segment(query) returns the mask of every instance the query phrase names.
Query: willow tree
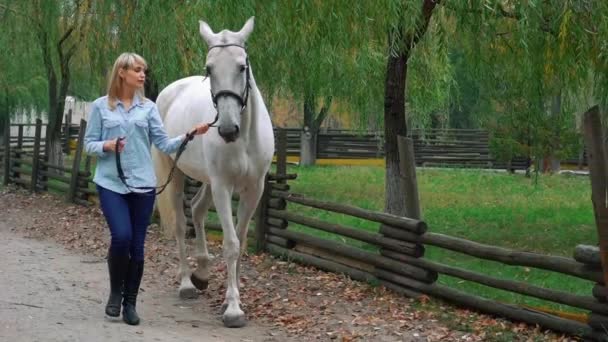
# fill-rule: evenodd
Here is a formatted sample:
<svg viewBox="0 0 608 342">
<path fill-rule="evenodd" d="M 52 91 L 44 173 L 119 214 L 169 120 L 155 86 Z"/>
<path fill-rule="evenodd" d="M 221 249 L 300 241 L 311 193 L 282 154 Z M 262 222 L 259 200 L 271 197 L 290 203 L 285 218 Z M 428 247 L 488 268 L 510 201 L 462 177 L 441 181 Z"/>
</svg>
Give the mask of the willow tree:
<svg viewBox="0 0 608 342">
<path fill-rule="evenodd" d="M 44 70 L 46 89 L 48 125 L 46 136 L 47 151 L 52 162 L 56 163 L 61 161 L 61 125 L 65 104 L 65 99 L 69 91 L 72 74 L 72 62 L 75 55 L 79 53 L 83 42 L 91 26 L 91 21 L 96 17 L 92 11 L 93 5 L 93 0 L 72 1 L 68 0 L 34 0 L 30 1 L 8 1 L 0 3 L 0 7 L 5 8 L 13 23 L 3 34 L 8 35 L 13 35 L 20 49 L 26 53 L 19 56 L 24 62 L 33 66 L 41 65 Z"/>
<path fill-rule="evenodd" d="M 542 1 L 484 1 L 482 7 L 474 8 L 464 2 L 445 5 L 457 17 L 458 43 L 466 53 L 480 93 L 478 112 L 485 125 L 498 133 L 494 148 L 507 159 L 514 154 L 522 154 L 540 157 L 547 156 L 557 159 L 562 155 L 572 154 L 578 142 L 576 127 L 577 113 L 584 111 L 583 106 L 588 104 L 589 93 L 596 83 L 590 75 L 603 75 L 595 71 L 602 66 L 602 47 L 601 32 L 606 29 L 602 19 L 608 7 L 603 2 L 571 1 L 555 4 Z"/>
<path fill-rule="evenodd" d="M 43 94 L 46 88 L 45 80 L 42 74 L 43 70 L 39 63 L 32 63 L 32 59 L 36 58 L 37 54 L 32 51 L 28 45 L 20 44 L 24 41 L 31 41 L 36 38 L 22 23 L 23 18 L 10 7 L 6 5 L 0 5 L 0 31 L 7 33 L 0 35 L 0 84 L 0 138 L 3 134 L 5 126 L 16 113 L 28 113 L 45 108 Z M 9 32 L 14 34 L 7 34 Z"/>
</svg>

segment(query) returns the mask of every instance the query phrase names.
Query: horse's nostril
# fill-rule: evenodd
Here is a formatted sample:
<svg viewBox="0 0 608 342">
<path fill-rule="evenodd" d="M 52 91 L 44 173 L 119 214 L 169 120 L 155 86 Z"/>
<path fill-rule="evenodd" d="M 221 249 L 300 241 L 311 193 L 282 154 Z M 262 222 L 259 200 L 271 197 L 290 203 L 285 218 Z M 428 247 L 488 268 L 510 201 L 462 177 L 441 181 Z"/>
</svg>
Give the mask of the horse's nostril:
<svg viewBox="0 0 608 342">
<path fill-rule="evenodd" d="M 218 127 L 218 132 L 221 137 L 227 142 L 232 142 L 236 140 L 239 134 L 239 126 L 237 125 L 232 126 L 234 127 L 230 127 L 227 129 L 222 129 L 222 126 Z"/>
</svg>

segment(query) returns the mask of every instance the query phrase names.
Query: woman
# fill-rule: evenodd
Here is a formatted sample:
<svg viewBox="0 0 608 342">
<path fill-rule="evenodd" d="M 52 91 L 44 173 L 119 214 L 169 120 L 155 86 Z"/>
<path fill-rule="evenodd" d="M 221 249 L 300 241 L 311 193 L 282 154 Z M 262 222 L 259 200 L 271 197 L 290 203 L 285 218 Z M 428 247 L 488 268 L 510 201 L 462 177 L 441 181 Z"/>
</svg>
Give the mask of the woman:
<svg viewBox="0 0 608 342">
<path fill-rule="evenodd" d="M 107 95 L 93 101 L 85 137 L 85 148 L 87 153 L 97 156 L 96 172 L 93 180 L 96 184 L 102 210 L 111 232 L 111 242 L 108 253 L 108 263 L 110 283 L 110 294 L 105 311 L 108 316 L 116 317 L 120 315 L 121 300 L 123 307 L 123 320 L 130 325 L 138 325 L 140 320 L 136 311 L 136 300 L 143 273 L 145 237 L 155 198 L 155 190 L 149 191 L 157 184 L 151 157 L 150 148 L 151 142 L 161 151 L 168 154 L 176 152 L 186 135 L 169 138 L 164 128 L 156 105 L 144 97 L 143 91 L 147 64 L 141 56 L 133 53 L 122 53 L 115 62 L 109 79 Z M 114 153 L 117 149 L 121 154 L 121 164 L 129 186 L 127 187 L 118 176 Z M 200 124 L 193 128 L 193 134 L 204 134 L 209 128 L 209 124 Z"/>
</svg>

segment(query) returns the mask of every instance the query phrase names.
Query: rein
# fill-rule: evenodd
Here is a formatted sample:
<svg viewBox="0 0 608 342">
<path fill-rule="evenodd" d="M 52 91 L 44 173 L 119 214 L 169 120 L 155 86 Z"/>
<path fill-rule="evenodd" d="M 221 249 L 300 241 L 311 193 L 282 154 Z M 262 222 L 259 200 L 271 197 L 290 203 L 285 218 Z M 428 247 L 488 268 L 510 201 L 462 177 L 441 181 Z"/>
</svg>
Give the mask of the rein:
<svg viewBox="0 0 608 342">
<path fill-rule="evenodd" d="M 175 157 L 174 162 L 166 181 L 162 186 L 156 187 L 137 187 L 129 185 L 126 181 L 128 177 L 125 176 L 121 164 L 120 153 L 118 150 L 119 142 L 125 139 L 124 137 L 117 138 L 114 153 L 115 151 L 117 174 L 122 183 L 130 190 L 146 190 L 150 191 L 142 194 L 155 196 L 161 194 L 166 188 L 171 181 L 179 159 L 182 154 L 185 150 L 187 145 L 194 137 L 195 131 L 186 133 L 186 137 L 179 147 Z M 222 96 L 226 97 L 230 96 L 235 98 L 240 102 L 241 106 L 240 112 L 242 113 L 246 106 L 248 101 L 250 85 L 250 79 L 249 60 L 247 55 L 246 60 L 246 83 L 242 96 L 230 90 L 221 90 L 214 94 L 210 88 L 213 103 L 216 110 L 216 115 L 213 121 L 209 123 L 209 127 L 218 127 L 216 124 L 219 119 L 219 112 L 217 109 L 217 99 Z M 246 48 L 240 45 L 234 44 L 225 44 L 219 45 L 211 46 L 208 51 L 215 48 L 234 46 L 239 47 L 246 51 Z M 209 77 L 206 75 L 203 82 Z M 150 194 L 153 190 L 155 194 Z"/>
<path fill-rule="evenodd" d="M 178 149 L 174 162 L 169 174 L 166 182 L 162 186 L 156 187 L 137 187 L 129 185 L 126 180 L 128 177 L 125 176 L 121 165 L 120 152 L 118 151 L 119 141 L 126 139 L 123 137 L 117 138 L 115 149 L 116 164 L 118 176 L 122 183 L 130 190 L 144 190 L 155 191 L 154 195 L 158 195 L 162 193 L 170 182 L 171 181 L 179 159 L 182 154 L 185 150 L 186 146 L 194 137 L 195 130 L 187 133 L 185 138 L 182 142 Z M 216 120 L 210 124 L 214 124 Z"/>
</svg>

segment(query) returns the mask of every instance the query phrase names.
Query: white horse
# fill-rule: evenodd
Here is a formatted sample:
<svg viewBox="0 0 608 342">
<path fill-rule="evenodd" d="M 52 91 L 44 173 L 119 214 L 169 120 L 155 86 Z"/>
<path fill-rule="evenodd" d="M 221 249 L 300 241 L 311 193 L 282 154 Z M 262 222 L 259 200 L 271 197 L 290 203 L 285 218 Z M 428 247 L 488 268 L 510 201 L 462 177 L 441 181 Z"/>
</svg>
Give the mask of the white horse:
<svg viewBox="0 0 608 342">
<path fill-rule="evenodd" d="M 190 142 L 179 160 L 173 178 L 166 191 L 159 196 L 157 204 L 163 226 L 175 228 L 180 261 L 179 274 L 181 281 L 179 292 L 181 298 L 195 298 L 197 294 L 195 287 L 201 290 L 206 289 L 209 278 L 209 258 L 204 229 L 204 222 L 213 200 L 220 220 L 223 232 L 223 253 L 227 266 L 227 284 L 223 308 L 223 324 L 228 327 L 240 327 L 246 325 L 246 317 L 240 306 L 238 275 L 241 255 L 246 245 L 248 226 L 263 192 L 265 174 L 269 171 L 274 151 L 274 140 L 272 124 L 266 107 L 257 86 L 250 66 L 245 44 L 255 24 L 252 16 L 239 32 L 224 30 L 215 34 L 206 22 L 200 21 L 200 34 L 209 47 L 206 62 L 207 77 L 195 76 L 178 80 L 162 90 L 157 99 L 157 105 L 169 135 L 174 136 L 185 132 L 197 123 L 217 120 L 216 127 Z M 192 217 L 196 233 L 196 250 L 197 268 L 192 274 L 186 256 L 185 233 L 186 223 L 183 207 L 184 174 L 204 183 L 192 200 Z M 153 156 L 158 180 L 163 183 L 173 165 L 172 158 L 156 151 Z M 232 217 L 231 199 L 234 191 L 240 195 L 238 208 L 236 230 Z"/>
</svg>

